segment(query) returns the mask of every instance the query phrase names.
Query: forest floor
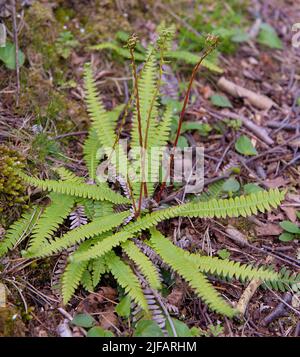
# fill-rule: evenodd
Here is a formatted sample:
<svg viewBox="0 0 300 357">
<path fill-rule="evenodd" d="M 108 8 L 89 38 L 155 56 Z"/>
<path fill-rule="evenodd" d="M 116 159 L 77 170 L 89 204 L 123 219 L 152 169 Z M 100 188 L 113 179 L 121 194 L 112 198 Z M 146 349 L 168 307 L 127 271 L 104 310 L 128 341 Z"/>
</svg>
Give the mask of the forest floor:
<svg viewBox="0 0 300 357">
<path fill-rule="evenodd" d="M 280 222 L 289 221 L 300 225 L 300 49 L 292 46 L 292 26 L 300 21 L 300 5 L 296 1 L 260 0 L 217 2 L 213 5 L 208 1 L 160 1 L 26 1 L 26 5 L 17 7 L 18 45 L 25 55 L 25 63 L 21 66 L 18 86 L 16 72 L 0 64 L 0 144 L 19 152 L 26 162 L 27 171 L 42 178 L 50 177 L 52 166 L 65 166 L 80 175 L 86 174 L 82 158 L 82 144 L 87 132 L 89 121 L 83 99 L 83 67 L 86 62 L 92 62 L 98 87 L 109 110 L 127 99 L 132 85 L 130 62 L 110 50 L 100 51 L 90 50 L 88 46 L 115 40 L 117 31 L 137 33 L 143 46 L 152 41 L 157 27 L 163 21 L 177 25 L 176 45 L 181 49 L 198 54 L 202 46 L 204 33 L 218 29 L 222 40 L 217 56 L 221 74 L 202 68 L 196 76 L 185 120 L 208 125 L 199 130 L 186 130 L 181 138 L 191 146 L 203 146 L 205 150 L 205 183 L 217 178 L 228 179 L 228 171 L 235 167 L 236 173 L 230 184 L 242 191 L 246 184 L 254 183 L 263 188 L 289 189 L 285 199 L 278 210 L 248 218 L 194 220 L 192 224 L 188 219 L 174 219 L 159 226 L 167 235 L 187 239 L 189 247 L 201 249 L 207 254 L 255 265 L 273 265 L 278 271 L 284 267 L 291 271 L 300 272 L 300 244 L 296 236 L 286 241 L 278 239 L 283 232 Z M 9 309 L 3 312 L 0 304 L 0 335 L 59 336 L 58 326 L 81 311 L 93 315 L 104 329 L 112 330 L 116 335 L 130 336 L 132 329 L 113 311 L 118 299 L 118 289 L 108 276 L 104 278 L 95 295 L 79 289 L 67 306 L 62 306 L 59 295 L 50 288 L 59 256 L 32 262 L 20 258 L 20 248 L 0 260 L 0 282 L 6 286 Z M 261 288 L 261 282 L 242 283 L 212 278 L 216 287 L 232 302 L 242 304 L 246 311 L 241 318 L 231 320 L 210 311 L 181 279 L 177 278 L 170 285 L 166 299 L 178 309 L 177 317 L 191 327 L 199 327 L 203 335 L 214 336 L 300 336 L 300 307 L 299 294 L 292 291 L 280 292 Z M 176 60 L 170 66 L 166 96 L 177 102 L 183 98 L 193 66 L 185 61 Z M 219 81 L 222 76 L 233 83 L 267 98 L 246 99 L 242 95 L 234 97 L 225 89 L 221 90 Z M 21 207 L 5 208 L 0 223 L 0 237 L 21 212 Z M 254 156 L 241 155 L 236 149 L 236 141 L 243 135 L 248 136 L 257 152 Z M 8 29 L 8 39 L 14 43 L 11 15 L 0 8 L 0 14 Z M 267 39 L 273 48 L 263 43 L 263 35 L 259 34 L 261 23 L 269 24 L 273 30 Z M 40 190 L 26 190 L 32 204 L 42 199 Z M 162 198 L 166 202 L 181 198 L 167 189 Z M 72 336 L 84 336 L 83 328 L 72 327 Z M 18 317 L 7 327 L 11 315 Z M 4 197 L 0 190 L 0 200 Z"/>
</svg>

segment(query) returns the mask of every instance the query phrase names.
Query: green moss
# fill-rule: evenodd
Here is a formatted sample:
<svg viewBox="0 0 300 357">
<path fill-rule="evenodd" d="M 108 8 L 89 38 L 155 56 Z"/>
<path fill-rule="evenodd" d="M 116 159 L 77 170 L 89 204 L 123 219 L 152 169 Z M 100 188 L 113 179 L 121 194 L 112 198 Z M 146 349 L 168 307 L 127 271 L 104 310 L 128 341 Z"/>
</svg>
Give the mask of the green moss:
<svg viewBox="0 0 300 357">
<path fill-rule="evenodd" d="M 21 319 L 20 318 L 16 310 L 12 308 L 0 308 L 0 337 L 24 337 L 25 335 L 25 326 Z"/>
<path fill-rule="evenodd" d="M 0 158 L 1 156 L 0 165 L 0 211 L 1 215 L 0 222 L 3 226 L 7 226 L 14 217 L 23 209 L 28 207 L 27 204 L 28 197 L 26 194 L 26 188 L 23 184 L 20 178 L 16 175 L 15 170 L 18 169 L 22 169 L 25 165 L 25 160 L 18 152 L 11 149 L 3 145 L 0 145 Z"/>
</svg>

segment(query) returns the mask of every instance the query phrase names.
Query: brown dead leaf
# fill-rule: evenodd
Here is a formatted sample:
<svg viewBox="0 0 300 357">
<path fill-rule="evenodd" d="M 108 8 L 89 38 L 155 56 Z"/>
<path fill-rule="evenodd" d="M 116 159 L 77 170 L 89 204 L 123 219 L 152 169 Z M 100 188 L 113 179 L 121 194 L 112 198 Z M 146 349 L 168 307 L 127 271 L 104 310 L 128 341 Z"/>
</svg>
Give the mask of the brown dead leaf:
<svg viewBox="0 0 300 357">
<path fill-rule="evenodd" d="M 296 203 L 300 203 L 300 195 L 289 193 L 286 195 L 286 199 L 289 201 L 296 202 Z"/>
<path fill-rule="evenodd" d="M 184 297 L 184 289 L 179 288 L 181 287 L 177 287 L 172 290 L 172 292 L 168 295 L 167 299 L 168 303 L 177 307 L 180 307 L 183 301 Z"/>
<path fill-rule="evenodd" d="M 117 297 L 117 291 L 114 289 L 110 287 L 101 287 L 98 292 L 92 293 L 88 295 L 85 299 L 81 301 L 77 308 L 77 311 L 82 312 L 91 313 L 97 311 L 102 308 L 105 303 L 115 301 Z"/>
<path fill-rule="evenodd" d="M 284 215 L 281 213 L 276 214 L 270 213 L 269 214 L 268 212 L 267 217 L 268 222 L 280 221 L 284 220 Z"/>
<path fill-rule="evenodd" d="M 115 308 L 115 306 L 111 304 L 106 306 L 105 310 L 101 313 L 99 317 L 100 325 L 103 329 L 109 329 L 112 327 L 117 325 L 118 323 L 118 319 L 115 313 L 114 314 Z"/>
<path fill-rule="evenodd" d="M 296 210 L 294 207 L 281 207 L 281 208 L 285 213 L 289 220 L 293 222 L 296 222 L 297 219 Z"/>
<path fill-rule="evenodd" d="M 287 180 L 282 177 L 276 177 L 278 178 L 266 180 L 265 183 L 268 188 L 277 188 L 285 186 L 288 184 L 289 180 Z"/>
<path fill-rule="evenodd" d="M 268 223 L 266 225 L 260 226 L 255 227 L 255 229 L 257 236 L 276 236 L 280 235 L 283 231 L 281 227 L 278 224 Z"/>
</svg>

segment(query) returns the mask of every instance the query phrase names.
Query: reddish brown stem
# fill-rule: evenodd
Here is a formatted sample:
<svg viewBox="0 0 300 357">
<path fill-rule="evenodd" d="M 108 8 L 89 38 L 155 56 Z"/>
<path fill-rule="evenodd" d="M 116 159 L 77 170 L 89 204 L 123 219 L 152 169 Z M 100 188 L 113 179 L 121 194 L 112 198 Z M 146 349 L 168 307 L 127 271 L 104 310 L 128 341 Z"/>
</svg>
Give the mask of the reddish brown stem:
<svg viewBox="0 0 300 357">
<path fill-rule="evenodd" d="M 177 146 L 179 137 L 181 132 L 182 125 L 188 102 L 192 86 L 194 80 L 197 72 L 201 65 L 204 59 L 213 51 L 217 44 L 217 40 L 216 40 L 208 47 L 200 58 L 198 62 L 193 69 L 190 79 L 186 94 L 185 94 L 183 106 L 181 111 L 179 120 L 177 130 L 176 136 L 173 145 L 173 149 Z M 166 177 L 163 182 L 157 196 L 157 202 L 161 201 L 161 197 L 162 193 L 166 186 Z M 174 162 L 174 154 L 172 151 L 170 158 L 170 172 L 171 172 Z"/>
</svg>

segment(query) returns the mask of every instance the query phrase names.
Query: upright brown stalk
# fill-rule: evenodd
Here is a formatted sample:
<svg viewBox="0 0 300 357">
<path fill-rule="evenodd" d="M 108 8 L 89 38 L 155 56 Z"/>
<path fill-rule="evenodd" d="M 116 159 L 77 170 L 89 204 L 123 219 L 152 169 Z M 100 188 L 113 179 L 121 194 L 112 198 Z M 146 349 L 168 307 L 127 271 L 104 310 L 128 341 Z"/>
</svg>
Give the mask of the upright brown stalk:
<svg viewBox="0 0 300 357">
<path fill-rule="evenodd" d="M 200 67 L 203 61 L 216 47 L 218 42 L 218 38 L 210 36 L 208 39 L 210 43 L 208 47 L 201 56 L 198 62 L 193 69 L 190 79 L 186 94 L 185 95 L 182 109 L 180 115 L 176 136 L 173 145 L 173 149 L 176 148 L 181 131 L 181 129 L 185 113 L 189 98 L 193 82 L 195 78 L 196 74 Z M 161 198 L 161 195 L 163 191 L 166 186 L 166 176 L 162 184 L 157 196 L 157 202 L 159 202 Z M 170 170 L 172 169 L 174 162 L 174 152 L 171 153 L 170 162 Z"/>
<path fill-rule="evenodd" d="M 137 117 L 138 125 L 139 143 L 141 150 L 141 157 L 144 155 L 143 150 L 143 144 L 142 127 L 141 122 L 140 103 L 139 96 L 138 79 L 135 61 L 134 54 L 134 49 L 136 45 L 136 43 L 138 39 L 136 35 L 132 33 L 132 35 L 128 41 L 128 47 L 130 52 L 132 68 L 132 71 L 134 79 L 134 90 L 136 94 L 136 101 Z M 147 194 L 147 187 L 146 182 L 143 182 L 144 174 L 144 167 L 142 167 L 142 181 L 140 187 L 140 198 L 138 204 L 138 208 L 136 213 L 136 217 L 139 216 L 141 209 L 141 205 L 143 190 L 143 188 L 146 196 Z"/>
</svg>

